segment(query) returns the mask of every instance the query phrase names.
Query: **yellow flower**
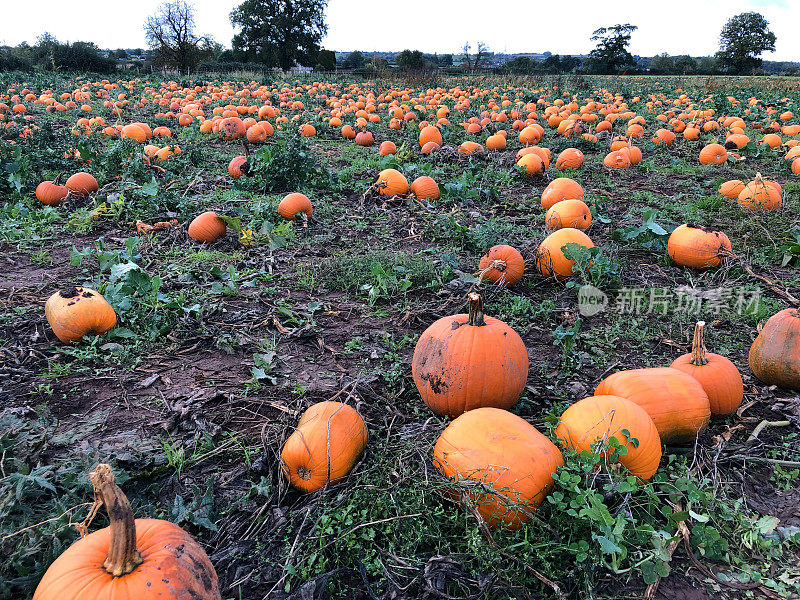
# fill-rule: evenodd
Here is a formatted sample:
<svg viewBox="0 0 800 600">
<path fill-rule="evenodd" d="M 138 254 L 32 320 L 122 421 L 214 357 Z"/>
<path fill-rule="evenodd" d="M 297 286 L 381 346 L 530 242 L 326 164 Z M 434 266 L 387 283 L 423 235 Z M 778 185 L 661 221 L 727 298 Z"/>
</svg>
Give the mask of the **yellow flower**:
<svg viewBox="0 0 800 600">
<path fill-rule="evenodd" d="M 254 237 L 252 229 L 242 229 L 240 239 L 240 243 L 244 245 L 252 245 L 254 242 Z"/>
</svg>

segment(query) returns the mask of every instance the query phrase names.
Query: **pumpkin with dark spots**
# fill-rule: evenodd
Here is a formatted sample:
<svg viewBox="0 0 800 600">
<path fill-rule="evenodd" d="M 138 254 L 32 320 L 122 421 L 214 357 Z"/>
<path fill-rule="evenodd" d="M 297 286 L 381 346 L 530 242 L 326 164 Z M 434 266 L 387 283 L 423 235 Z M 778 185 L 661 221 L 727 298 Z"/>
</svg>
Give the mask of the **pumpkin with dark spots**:
<svg viewBox="0 0 800 600">
<path fill-rule="evenodd" d="M 762 381 L 768 384 L 773 384 L 781 387 L 800 391 L 800 310 L 791 308 L 780 311 L 768 319 L 750 348 L 748 360 L 752 372 Z"/>
<path fill-rule="evenodd" d="M 102 295 L 95 291 L 87 288 L 69 288 L 54 293 L 45 304 L 45 315 L 53 331 L 61 342 L 70 343 L 79 341 L 86 335 L 91 333 L 99 335 L 109 330 L 116 324 L 117 318 L 115 311 Z"/>
<path fill-rule="evenodd" d="M 414 350 L 412 361 L 412 374 L 423 401 L 437 414 L 455 417 L 467 411 L 481 407 L 511 408 L 526 385 L 529 364 L 526 348 L 519 335 L 504 322 L 484 315 L 480 295 L 472 293 L 469 300 L 469 313 L 443 317 L 431 325 L 421 336 Z"/>
</svg>

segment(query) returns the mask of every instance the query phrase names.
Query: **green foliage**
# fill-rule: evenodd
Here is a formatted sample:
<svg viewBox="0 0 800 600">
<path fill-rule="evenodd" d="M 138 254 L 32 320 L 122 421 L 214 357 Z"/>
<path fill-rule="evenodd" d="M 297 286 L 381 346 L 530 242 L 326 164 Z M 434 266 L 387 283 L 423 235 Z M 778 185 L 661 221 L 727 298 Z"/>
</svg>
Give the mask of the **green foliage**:
<svg viewBox="0 0 800 600">
<path fill-rule="evenodd" d="M 613 26 L 599 28 L 593 32 L 591 40 L 597 42 L 596 48 L 591 51 L 586 61 L 592 72 L 599 73 L 613 74 L 635 66 L 635 62 L 628 49 L 632 33 L 639 27 L 628 24 L 618 24 Z"/>
<path fill-rule="evenodd" d="M 262 146 L 255 154 L 251 160 L 251 168 L 255 184 L 265 192 L 283 192 L 296 191 L 307 185 L 324 188 L 330 186 L 330 173 L 318 166 L 311 150 L 308 145 L 296 137 L 290 137 L 288 141 L 284 138 L 278 138 L 275 144 Z"/>
<path fill-rule="evenodd" d="M 642 211 L 642 224 L 638 226 L 632 225 L 613 231 L 613 238 L 627 245 L 658 251 L 665 251 L 670 232 L 676 227 L 672 225 L 661 225 L 656 220 L 660 215 L 660 210 L 653 208 L 644 208 Z"/>
<path fill-rule="evenodd" d="M 720 34 L 720 49 L 716 55 L 728 72 L 735 74 L 748 74 L 761 65 L 760 55 L 765 52 L 775 52 L 776 35 L 769 30 L 769 24 L 763 15 L 757 12 L 746 12 L 731 17 L 724 26 Z"/>
<path fill-rule="evenodd" d="M 598 246 L 588 248 L 580 244 L 569 243 L 562 248 L 565 258 L 574 261 L 573 268 L 573 273 L 578 275 L 583 285 L 591 285 L 605 291 L 614 291 L 621 285 L 621 267 L 612 256 L 605 254 L 603 248 Z M 569 281 L 568 285 L 575 285 L 575 281 Z"/>
</svg>

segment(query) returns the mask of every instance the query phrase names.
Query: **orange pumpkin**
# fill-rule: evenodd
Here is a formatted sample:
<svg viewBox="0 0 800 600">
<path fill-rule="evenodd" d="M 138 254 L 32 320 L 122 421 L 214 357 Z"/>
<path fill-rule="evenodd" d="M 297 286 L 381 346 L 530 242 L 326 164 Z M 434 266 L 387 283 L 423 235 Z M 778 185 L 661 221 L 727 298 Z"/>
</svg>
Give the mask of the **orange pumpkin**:
<svg viewBox="0 0 800 600">
<path fill-rule="evenodd" d="M 432 463 L 451 482 L 464 482 L 463 492 L 489 527 L 504 526 L 516 530 L 530 519 L 530 513 L 536 509 L 548 494 L 553 484 L 552 476 L 564 462 L 561 453 L 553 443 L 522 418 L 500 408 L 484 407 L 464 413 L 453 421 L 442 433 L 435 444 Z M 460 497 L 460 489 L 453 490 L 453 496 Z"/>
<path fill-rule="evenodd" d="M 404 175 L 395 169 L 386 169 L 381 171 L 375 185 L 381 195 L 388 196 L 402 195 L 408 193 L 409 189 L 409 185 L 407 180 Z"/>
<path fill-rule="evenodd" d="M 248 162 L 246 156 L 235 156 L 230 162 L 228 166 L 228 172 L 232 179 L 236 179 L 240 177 L 249 175 L 251 174 Z"/>
<path fill-rule="evenodd" d="M 387 140 L 382 142 L 379 148 L 379 155 L 383 157 L 384 156 L 396 154 L 397 150 L 395 143 L 391 141 Z"/>
<path fill-rule="evenodd" d="M 220 119 L 218 131 L 222 135 L 223 139 L 227 141 L 243 137 L 246 133 L 246 129 L 242 120 L 237 117 L 229 117 L 221 120 Z"/>
<path fill-rule="evenodd" d="M 195 218 L 190 224 L 188 230 L 188 234 L 190 238 L 206 243 L 212 242 L 226 233 L 226 224 L 214 211 L 206 211 Z"/>
<path fill-rule="evenodd" d="M 287 195 L 282 199 L 278 206 L 278 213 L 285 219 L 291 221 L 295 219 L 298 214 L 303 214 L 305 219 L 310 219 L 312 215 L 313 211 L 312 205 L 310 199 L 304 194 L 295 192 Z"/>
<path fill-rule="evenodd" d="M 443 139 L 440 130 L 434 126 L 430 125 L 425 127 L 420 131 L 419 138 L 419 143 L 421 148 L 430 142 L 432 142 L 440 146 L 443 144 Z"/>
<path fill-rule="evenodd" d="M 579 453 L 584 451 L 596 452 L 596 445 L 599 441 L 602 453 L 608 456 L 608 440 L 613 437 L 628 451 L 619 457 L 619 463 L 626 467 L 632 474 L 643 479 L 650 479 L 658 468 L 661 457 L 661 440 L 653 420 L 642 407 L 625 398 L 611 395 L 599 395 L 582 399 L 569 407 L 562 413 L 555 435 L 562 445 Z M 637 443 L 632 443 L 631 438 L 637 439 Z"/>
<path fill-rule="evenodd" d="M 413 181 L 409 190 L 418 200 L 438 200 L 440 195 L 439 187 L 435 180 L 428 176 L 420 176 Z"/>
<path fill-rule="evenodd" d="M 368 131 L 361 131 L 355 136 L 355 140 L 357 145 L 365 147 L 372 146 L 374 143 L 374 137 L 372 133 Z"/>
<path fill-rule="evenodd" d="M 723 197 L 730 199 L 736 199 L 744 188 L 745 184 L 739 180 L 729 180 L 720 185 L 718 192 Z"/>
<path fill-rule="evenodd" d="M 294 487 L 306 493 L 318 490 L 329 484 L 335 484 L 341 481 L 352 469 L 367 443 L 368 431 L 363 419 L 355 409 L 348 405 L 333 401 L 323 401 L 315 404 L 304 412 L 296 429 L 284 444 L 281 454 L 281 461 L 283 473 Z"/>
<path fill-rule="evenodd" d="M 115 326 L 117 319 L 115 311 L 102 295 L 96 291 L 88 288 L 78 287 L 60 290 L 52 295 L 45 304 L 45 314 L 48 322 L 57 338 L 64 343 L 70 343 L 79 341 L 88 333 L 100 335 Z"/>
<path fill-rule="evenodd" d="M 548 229 L 552 231 L 567 227 L 579 229 L 585 231 L 591 225 L 592 219 L 590 208 L 581 200 L 577 199 L 561 200 L 554 204 L 547 212 L 545 216 L 545 224 Z"/>
<path fill-rule="evenodd" d="M 694 440 L 697 434 L 706 427 L 710 418 L 710 406 L 708 397 L 699 382 L 690 375 L 677 369 L 667 368 L 649 368 L 620 371 L 607 377 L 595 388 L 595 395 L 614 395 L 626 398 L 644 408 L 653 420 L 663 442 L 684 442 Z"/>
<path fill-rule="evenodd" d="M 800 309 L 789 308 L 780 311 L 768 319 L 751 346 L 748 359 L 751 370 L 760 380 L 768 384 L 773 384 L 781 387 L 800 391 Z"/>
<path fill-rule="evenodd" d="M 101 463 L 90 475 L 94 490 L 95 502 L 104 506 L 110 522 L 109 527 L 90 533 L 70 546 L 51 564 L 34 593 L 33 600 L 70 600 L 119 598 L 142 599 L 169 598 L 177 600 L 220 600 L 220 594 L 217 575 L 206 553 L 188 533 L 173 523 L 156 519 L 135 519 L 128 499 L 116 483 L 111 467 Z"/>
<path fill-rule="evenodd" d="M 582 231 L 575 228 L 562 228 L 548 235 L 540 244 L 537 250 L 537 268 L 546 277 L 555 275 L 558 279 L 564 279 L 573 275 L 573 269 L 574 261 L 566 258 L 562 249 L 566 244 L 575 243 L 590 248 L 594 247 L 593 241 Z"/>
<path fill-rule="evenodd" d="M 727 159 L 727 152 L 724 146 L 717 143 L 713 143 L 705 146 L 700 150 L 699 159 L 700 163 L 704 165 L 719 165 L 724 163 Z"/>
<path fill-rule="evenodd" d="M 480 260 L 479 265 L 479 269 L 482 273 L 482 279 L 494 282 L 503 287 L 513 287 L 521 278 L 524 272 L 525 264 L 522 256 L 514 247 L 507 245 L 495 245 Z"/>
<path fill-rule="evenodd" d="M 730 253 L 732 248 L 729 238 L 722 232 L 687 224 L 683 224 L 676 228 L 669 236 L 667 250 L 671 259 L 680 265 L 700 269 L 719 266 L 722 261 L 724 253 Z"/>
<path fill-rule="evenodd" d="M 419 338 L 412 357 L 412 376 L 423 400 L 436 414 L 455 417 L 467 411 L 486 406 L 509 408 L 516 402 L 526 383 L 528 371 L 528 358 L 525 346 L 518 334 L 502 321 L 484 315 L 481 296 L 473 292 L 469 298 L 469 313 L 443 317 L 427 328 Z"/>
<path fill-rule="evenodd" d="M 550 182 L 541 195 L 541 207 L 548 210 L 555 204 L 563 200 L 574 199 L 583 200 L 584 196 L 584 191 L 580 184 L 571 178 L 559 177 Z"/>
<path fill-rule="evenodd" d="M 99 185 L 96 179 L 91 174 L 84 172 L 79 172 L 68 178 L 65 185 L 72 194 L 80 196 L 85 196 L 97 192 L 99 189 Z"/>
<path fill-rule="evenodd" d="M 556 169 L 578 168 L 582 166 L 584 162 L 584 155 L 579 149 L 573 148 L 567 148 L 559 154 L 556 160 Z"/>
<path fill-rule="evenodd" d="M 603 162 L 605 166 L 613 168 L 627 168 L 631 166 L 630 155 L 623 149 L 619 150 L 613 151 L 606 155 Z"/>
<path fill-rule="evenodd" d="M 782 202 L 781 191 L 770 182 L 763 179 L 759 173 L 755 178 L 745 186 L 740 193 L 737 199 L 738 204 L 744 208 L 752 210 L 776 210 L 781 207 Z"/>
<path fill-rule="evenodd" d="M 43 204 L 50 206 L 57 206 L 65 201 L 69 193 L 67 186 L 59 184 L 58 178 L 54 181 L 44 181 L 39 184 L 35 191 L 36 198 Z"/>
<path fill-rule="evenodd" d="M 704 343 L 704 332 L 705 322 L 700 321 L 695 326 L 692 348 L 692 352 L 679 357 L 669 366 L 687 373 L 696 379 L 700 383 L 709 399 L 712 415 L 726 415 L 735 412 L 741 404 L 743 397 L 743 381 L 736 366 L 727 358 L 717 354 L 707 352 Z"/>
</svg>

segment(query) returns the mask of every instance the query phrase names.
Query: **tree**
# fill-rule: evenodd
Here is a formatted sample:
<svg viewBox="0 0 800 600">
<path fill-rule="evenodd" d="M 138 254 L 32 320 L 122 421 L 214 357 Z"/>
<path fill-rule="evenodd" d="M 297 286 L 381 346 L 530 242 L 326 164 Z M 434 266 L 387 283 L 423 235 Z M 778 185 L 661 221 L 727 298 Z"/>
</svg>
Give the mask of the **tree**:
<svg viewBox="0 0 800 600">
<path fill-rule="evenodd" d="M 661 55 L 654 56 L 650 61 L 649 70 L 651 73 L 658 74 L 670 74 L 675 73 L 675 62 L 674 58 L 666 53 L 662 53 Z"/>
<path fill-rule="evenodd" d="M 418 50 L 412 51 L 406 48 L 395 57 L 395 61 L 398 67 L 406 71 L 422 71 L 425 67 L 425 61 L 423 53 Z"/>
<path fill-rule="evenodd" d="M 775 52 L 776 35 L 768 29 L 769 23 L 762 14 L 755 12 L 747 12 L 736 15 L 727 21 L 720 34 L 720 49 L 716 55 L 724 69 L 729 72 L 743 74 L 749 73 L 761 66 L 762 61 L 758 56 L 764 52 Z"/>
<path fill-rule="evenodd" d="M 349 53 L 344 62 L 342 67 L 350 69 L 355 69 L 363 67 L 365 62 L 365 58 L 362 52 L 356 50 L 356 51 Z"/>
<path fill-rule="evenodd" d="M 315 69 L 322 71 L 331 71 L 336 69 L 336 56 L 334 51 L 322 49 L 317 53 Z"/>
<path fill-rule="evenodd" d="M 445 67 L 453 67 L 453 55 L 449 53 L 439 56 L 439 65 Z"/>
<path fill-rule="evenodd" d="M 536 61 L 526 56 L 517 56 L 504 64 L 503 68 L 508 72 L 519 75 L 532 74 L 536 67 Z"/>
<path fill-rule="evenodd" d="M 144 26 L 146 38 L 153 53 L 154 63 L 159 66 L 175 67 L 182 71 L 195 68 L 199 62 L 213 54 L 214 48 L 214 43 L 210 36 L 198 36 L 195 31 L 194 7 L 183 0 L 172 0 L 161 4 L 154 15 L 149 16 Z"/>
<path fill-rule="evenodd" d="M 368 72 L 372 75 L 382 75 L 389 71 L 389 64 L 387 60 L 380 55 L 376 54 L 367 62 L 364 66 Z"/>
<path fill-rule="evenodd" d="M 697 70 L 697 61 L 690 56 L 686 55 L 675 57 L 675 72 L 681 74 L 694 74 Z"/>
<path fill-rule="evenodd" d="M 488 47 L 482 42 L 478 42 L 477 47 L 477 51 L 472 67 L 472 71 L 477 71 L 479 67 L 481 59 L 487 55 L 488 51 Z"/>
<path fill-rule="evenodd" d="M 582 62 L 580 58 L 573 56 L 566 56 L 561 58 L 560 66 L 561 68 L 561 72 L 568 73 L 572 72 L 580 66 Z"/>
<path fill-rule="evenodd" d="M 465 58 L 466 66 L 466 72 L 472 72 L 472 66 L 470 54 L 471 46 L 469 42 L 465 42 L 462 48 L 462 51 Z"/>
<path fill-rule="evenodd" d="M 611 27 L 603 27 L 594 31 L 591 40 L 597 42 L 596 48 L 591 51 L 587 59 L 588 64 L 592 71 L 599 73 L 613 74 L 621 71 L 628 67 L 632 67 L 636 64 L 634 59 L 627 48 L 630 42 L 631 34 L 639 27 L 628 24 L 618 24 Z"/>
<path fill-rule="evenodd" d="M 321 40 L 327 31 L 324 15 L 328 0 L 245 0 L 230 13 L 231 24 L 240 31 L 234 35 L 232 42 L 234 50 L 244 54 L 248 60 L 259 62 L 271 67 L 279 66 L 284 70 L 289 70 L 296 65 L 313 66 L 312 60 L 319 48 Z"/>
</svg>

